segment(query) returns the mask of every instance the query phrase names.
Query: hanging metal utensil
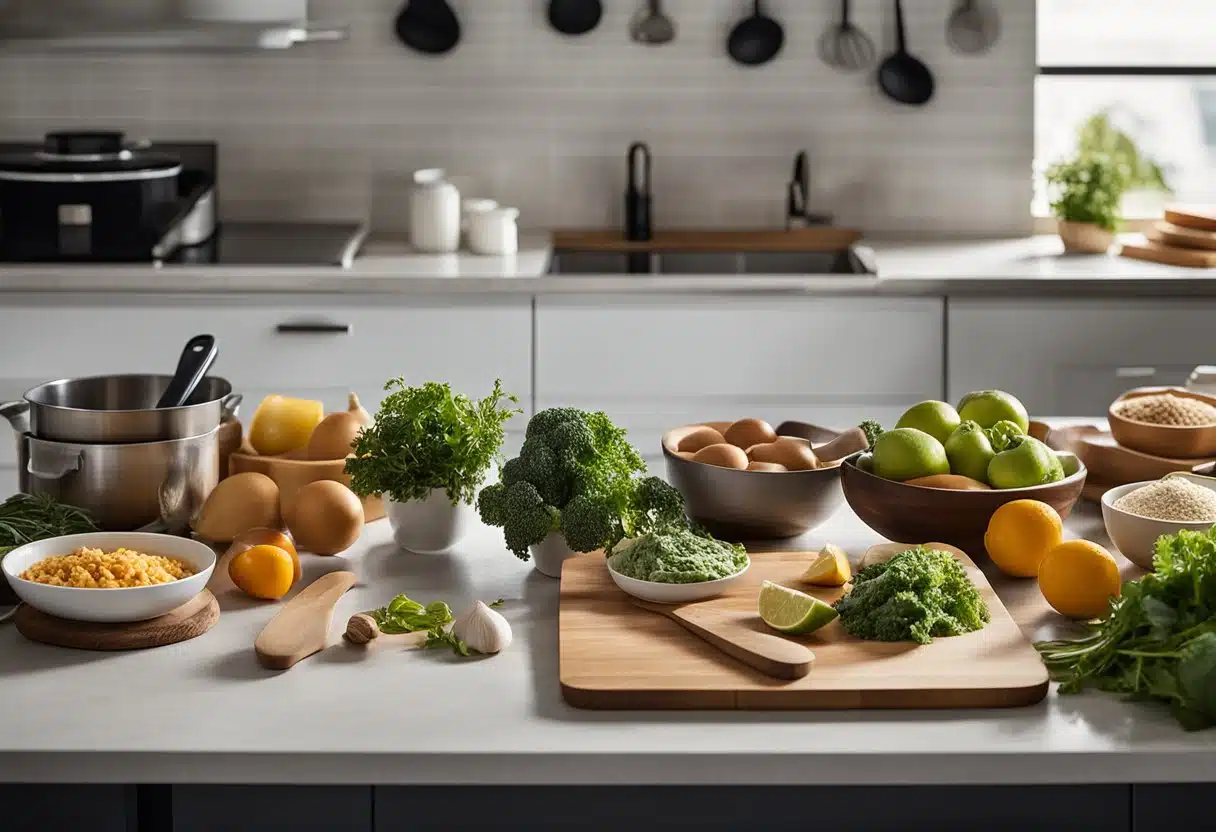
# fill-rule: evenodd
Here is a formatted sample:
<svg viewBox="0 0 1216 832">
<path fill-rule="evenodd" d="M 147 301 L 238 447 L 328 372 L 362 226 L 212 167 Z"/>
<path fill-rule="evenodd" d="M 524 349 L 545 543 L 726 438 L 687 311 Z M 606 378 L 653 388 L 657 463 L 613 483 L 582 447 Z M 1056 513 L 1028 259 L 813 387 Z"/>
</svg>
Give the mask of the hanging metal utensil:
<svg viewBox="0 0 1216 832">
<path fill-rule="evenodd" d="M 778 21 L 766 14 L 761 0 L 753 0 L 752 13 L 739 22 L 731 31 L 728 38 L 728 52 L 731 58 L 740 64 L 747 66 L 756 66 L 764 64 L 774 59 L 783 47 L 785 38 L 784 29 Z"/>
<path fill-rule="evenodd" d="M 461 35 L 460 23 L 452 7 L 444 0 L 407 0 L 395 19 L 394 27 L 397 37 L 404 45 L 423 54 L 438 55 L 450 52 L 458 45 Z"/>
<path fill-rule="evenodd" d="M 550 0 L 547 10 L 547 17 L 551 27 L 559 33 L 570 36 L 579 36 L 589 33 L 599 25 L 603 12 L 602 3 L 598 0 Z"/>
<path fill-rule="evenodd" d="M 883 61 L 878 70 L 878 79 L 881 89 L 889 98 L 900 103 L 915 106 L 924 105 L 931 99 L 935 91 L 935 80 L 928 67 L 921 61 L 908 52 L 906 45 L 906 34 L 901 0 L 894 0 L 897 44 L 896 50 Z"/>
<path fill-rule="evenodd" d="M 1000 37 L 1000 17 L 995 7 L 985 0 L 960 0 L 947 21 L 947 39 L 952 48 L 959 53 L 970 55 L 981 54 L 988 51 Z"/>
<path fill-rule="evenodd" d="M 839 23 L 828 28 L 821 37 L 819 43 L 819 53 L 822 60 L 831 67 L 842 70 L 854 71 L 871 66 L 876 59 L 876 50 L 873 42 L 865 32 L 851 22 L 851 0 L 841 0 L 841 18 Z"/>
<path fill-rule="evenodd" d="M 639 10 L 630 27 L 631 38 L 636 42 L 648 45 L 660 45 L 668 43 L 674 40 L 676 36 L 676 28 L 674 22 L 664 12 L 662 8 L 662 0 L 648 0 Z"/>
</svg>

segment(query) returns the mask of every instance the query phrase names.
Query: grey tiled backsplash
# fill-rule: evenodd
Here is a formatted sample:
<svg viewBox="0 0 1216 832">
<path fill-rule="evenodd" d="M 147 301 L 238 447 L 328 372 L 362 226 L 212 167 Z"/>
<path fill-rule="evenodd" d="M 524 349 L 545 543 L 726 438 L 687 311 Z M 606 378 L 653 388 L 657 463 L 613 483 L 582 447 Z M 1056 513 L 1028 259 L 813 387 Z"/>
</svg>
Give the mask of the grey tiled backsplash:
<svg viewBox="0 0 1216 832">
<path fill-rule="evenodd" d="M 835 0 L 769 0 L 768 10 L 786 25 L 787 45 L 775 63 L 754 70 L 734 66 L 725 55 L 725 34 L 751 4 L 742 0 L 667 0 L 666 9 L 679 25 L 678 39 L 666 47 L 643 47 L 627 39 L 628 18 L 645 0 L 606 0 L 604 21 L 591 35 L 569 39 L 548 30 L 542 0 L 452 0 L 465 28 L 458 50 L 439 59 L 407 52 L 392 36 L 392 20 L 402 0 L 312 0 L 313 19 L 349 21 L 352 39 L 279 53 L 243 55 L 5 55 L 0 58 L 0 136 L 26 139 L 65 125 L 119 126 L 132 134 L 168 138 L 215 138 L 220 142 L 223 209 L 227 219 L 328 219 L 369 217 L 379 230 L 404 229 L 409 172 L 417 167 L 446 166 L 466 196 L 489 196 L 520 207 L 526 227 L 593 227 L 620 224 L 626 147 L 633 139 L 647 140 L 654 153 L 655 224 L 659 227 L 749 227 L 781 223 L 793 155 L 804 147 L 812 159 L 812 208 L 867 231 L 996 234 L 1029 231 L 1033 141 L 1034 3 L 1029 0 L 995 0 L 1003 22 L 1001 41 L 984 57 L 963 57 L 949 51 L 943 29 L 954 0 L 906 0 L 909 48 L 937 74 L 938 96 L 925 108 L 900 107 L 878 93 L 871 70 L 849 75 L 829 69 L 816 56 L 817 39 L 839 10 Z M 893 42 L 890 0 L 855 0 L 854 18 L 886 53 Z"/>
</svg>

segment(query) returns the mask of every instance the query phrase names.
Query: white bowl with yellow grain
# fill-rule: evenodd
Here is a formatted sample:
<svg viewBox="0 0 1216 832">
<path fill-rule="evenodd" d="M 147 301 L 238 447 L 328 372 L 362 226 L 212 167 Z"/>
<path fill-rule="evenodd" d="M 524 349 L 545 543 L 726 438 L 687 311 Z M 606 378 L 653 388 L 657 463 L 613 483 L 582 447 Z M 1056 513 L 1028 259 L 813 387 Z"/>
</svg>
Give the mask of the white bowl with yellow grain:
<svg viewBox="0 0 1216 832">
<path fill-rule="evenodd" d="M 192 539 L 159 534 L 136 532 L 100 532 L 57 537 L 30 543 L 10 551 L 0 562 L 0 569 L 22 602 L 49 615 L 71 620 L 104 623 L 129 623 L 155 618 L 179 607 L 204 590 L 216 563 L 216 553 L 207 545 Z"/>
<path fill-rule="evenodd" d="M 1216 481 L 1186 473 L 1175 473 L 1161 480 L 1137 482 L 1115 487 L 1105 492 L 1101 499 L 1102 513 L 1107 533 L 1114 545 L 1128 560 L 1145 569 L 1152 569 L 1155 543 L 1159 537 L 1182 530 L 1205 531 L 1216 525 Z"/>
</svg>

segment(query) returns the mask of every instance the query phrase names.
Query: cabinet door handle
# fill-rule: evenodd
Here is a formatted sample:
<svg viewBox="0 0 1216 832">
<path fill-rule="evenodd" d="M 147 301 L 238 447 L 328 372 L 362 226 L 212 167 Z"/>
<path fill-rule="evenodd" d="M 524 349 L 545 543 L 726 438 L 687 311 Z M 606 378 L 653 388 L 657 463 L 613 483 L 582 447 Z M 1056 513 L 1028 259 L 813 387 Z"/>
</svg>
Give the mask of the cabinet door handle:
<svg viewBox="0 0 1216 832">
<path fill-rule="evenodd" d="M 303 322 L 301 323 L 284 323 L 277 325 L 276 331 L 281 334 L 311 334 L 342 335 L 351 333 L 352 329 L 350 324 L 319 322 Z"/>
<path fill-rule="evenodd" d="M 1151 377 L 1156 375 L 1156 370 L 1154 367 L 1133 366 L 1129 367 L 1120 367 L 1116 369 L 1115 374 L 1117 378 L 1142 378 Z"/>
</svg>

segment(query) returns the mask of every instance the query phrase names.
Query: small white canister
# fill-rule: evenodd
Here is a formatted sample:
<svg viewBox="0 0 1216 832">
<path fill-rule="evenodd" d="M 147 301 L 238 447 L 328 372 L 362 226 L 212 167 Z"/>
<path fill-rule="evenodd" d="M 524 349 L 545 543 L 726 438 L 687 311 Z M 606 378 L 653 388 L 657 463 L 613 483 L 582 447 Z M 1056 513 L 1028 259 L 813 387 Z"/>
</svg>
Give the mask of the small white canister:
<svg viewBox="0 0 1216 832">
<path fill-rule="evenodd" d="M 519 210 L 512 207 L 499 207 L 469 214 L 468 242 L 470 250 L 477 254 L 500 256 L 517 254 L 518 250 L 518 224 Z"/>
<path fill-rule="evenodd" d="M 411 244 L 416 250 L 427 253 L 453 253 L 459 250 L 461 235 L 461 201 L 458 189 L 446 179 L 446 172 L 441 169 L 426 169 L 413 172 L 414 187 L 410 195 L 410 206 L 409 226 Z"/>
</svg>

